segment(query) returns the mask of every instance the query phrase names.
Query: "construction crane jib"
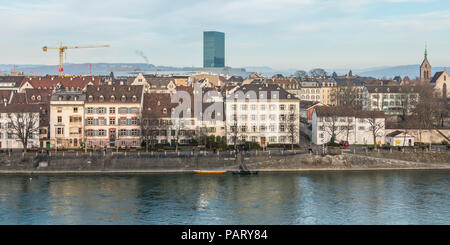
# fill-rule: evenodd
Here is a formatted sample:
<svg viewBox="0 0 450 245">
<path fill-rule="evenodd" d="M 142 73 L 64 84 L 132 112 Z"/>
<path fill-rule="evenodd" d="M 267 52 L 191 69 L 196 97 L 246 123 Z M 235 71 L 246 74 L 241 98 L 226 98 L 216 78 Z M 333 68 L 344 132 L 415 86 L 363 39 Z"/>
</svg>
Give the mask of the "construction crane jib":
<svg viewBox="0 0 450 245">
<path fill-rule="evenodd" d="M 49 47 L 45 46 L 43 47 L 43 51 L 45 52 L 48 50 L 59 50 L 59 58 L 58 73 L 60 77 L 63 76 L 63 70 L 64 72 L 63 65 L 63 56 L 66 49 L 71 49 L 90 48 L 99 48 L 110 47 L 110 45 L 97 45 L 79 46 L 64 46 L 63 47 L 62 42 L 59 47 Z"/>
</svg>

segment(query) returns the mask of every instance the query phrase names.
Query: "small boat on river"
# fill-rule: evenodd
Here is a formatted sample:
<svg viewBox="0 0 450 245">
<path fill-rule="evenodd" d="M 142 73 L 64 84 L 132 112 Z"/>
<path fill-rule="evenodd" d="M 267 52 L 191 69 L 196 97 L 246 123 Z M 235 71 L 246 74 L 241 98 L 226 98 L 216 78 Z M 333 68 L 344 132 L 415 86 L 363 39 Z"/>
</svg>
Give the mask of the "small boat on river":
<svg viewBox="0 0 450 245">
<path fill-rule="evenodd" d="M 237 171 L 232 171 L 232 174 L 235 175 L 257 175 L 258 173 L 258 171 L 256 170 L 251 171 L 251 170 L 246 171 L 244 170 L 241 170 Z"/>
<path fill-rule="evenodd" d="M 192 171 L 196 174 L 223 174 L 227 172 L 226 170 L 194 170 Z"/>
</svg>

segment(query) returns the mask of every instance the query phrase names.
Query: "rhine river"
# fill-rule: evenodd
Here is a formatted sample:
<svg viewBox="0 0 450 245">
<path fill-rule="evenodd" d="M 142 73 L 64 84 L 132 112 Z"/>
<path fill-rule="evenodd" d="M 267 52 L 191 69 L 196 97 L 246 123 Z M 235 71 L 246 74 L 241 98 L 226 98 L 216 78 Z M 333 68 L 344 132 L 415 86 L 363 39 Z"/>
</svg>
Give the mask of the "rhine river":
<svg viewBox="0 0 450 245">
<path fill-rule="evenodd" d="M 286 173 L 261 173 L 257 176 L 235 176 L 229 174 L 210 176 L 185 173 L 172 174 L 94 175 L 33 175 L 31 181 L 29 175 L 0 175 L 0 224 L 153 224 L 157 225 L 198 224 L 273 224 L 425 224 L 450 224 L 450 170 L 404 170 L 402 171 L 329 171 Z"/>
</svg>

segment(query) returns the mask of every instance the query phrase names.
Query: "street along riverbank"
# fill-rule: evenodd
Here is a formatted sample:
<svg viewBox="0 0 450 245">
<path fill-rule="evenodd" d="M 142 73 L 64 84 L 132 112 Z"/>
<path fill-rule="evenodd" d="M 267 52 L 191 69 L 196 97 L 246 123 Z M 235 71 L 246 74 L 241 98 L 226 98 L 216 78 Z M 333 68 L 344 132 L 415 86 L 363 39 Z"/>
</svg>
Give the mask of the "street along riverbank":
<svg viewBox="0 0 450 245">
<path fill-rule="evenodd" d="M 229 153 L 174 153 L 160 153 L 162 154 L 136 152 L 132 153 L 109 153 L 101 152 L 84 154 L 80 153 L 73 153 L 47 154 L 5 155 L 0 157 L 0 174 L 37 174 L 42 173 L 65 174 L 114 173 L 136 173 L 191 172 L 196 169 L 209 170 L 238 170 L 240 163 L 245 163 L 249 169 L 262 171 L 306 171 L 349 170 L 377 170 L 410 169 L 450 169 L 450 152 L 404 153 L 365 153 L 353 154 L 349 153 L 330 155 L 318 155 L 301 152 L 290 152 L 249 152 L 236 155 Z"/>
</svg>

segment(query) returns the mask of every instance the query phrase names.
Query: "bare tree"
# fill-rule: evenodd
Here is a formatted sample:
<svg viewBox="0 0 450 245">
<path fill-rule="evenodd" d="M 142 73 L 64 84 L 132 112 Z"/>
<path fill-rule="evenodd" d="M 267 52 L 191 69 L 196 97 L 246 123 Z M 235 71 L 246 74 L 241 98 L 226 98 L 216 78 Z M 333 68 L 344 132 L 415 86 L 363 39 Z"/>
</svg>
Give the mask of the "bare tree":
<svg viewBox="0 0 450 245">
<path fill-rule="evenodd" d="M 311 76 L 326 76 L 327 74 L 325 70 L 321 68 L 316 68 L 309 71 L 309 72 Z"/>
<path fill-rule="evenodd" d="M 22 113 L 16 113 L 8 115 L 8 132 L 20 140 L 23 146 L 25 152 L 27 152 L 27 148 L 28 146 L 29 140 L 33 138 L 33 136 L 39 132 L 39 113 L 27 112 Z"/>
<path fill-rule="evenodd" d="M 343 106 L 348 106 L 356 110 L 361 110 L 362 108 L 362 103 L 360 103 L 360 101 L 358 97 L 359 95 L 359 89 L 353 82 L 349 81 L 345 81 L 343 84 L 339 85 L 338 90 L 338 105 Z"/>
<path fill-rule="evenodd" d="M 307 72 L 302 70 L 299 70 L 295 72 L 294 75 L 296 78 L 301 79 L 302 77 L 306 77 L 308 73 Z"/>
<path fill-rule="evenodd" d="M 377 147 L 377 138 L 381 137 L 384 135 L 385 123 L 384 117 L 384 113 L 380 111 L 368 111 L 367 114 L 368 118 L 366 120 L 370 126 L 370 130 L 372 134 L 373 138 L 374 149 L 375 148 Z"/>
<path fill-rule="evenodd" d="M 354 125 L 353 117 L 349 117 L 345 118 L 346 122 L 345 129 L 346 137 L 346 141 L 349 142 L 349 138 L 351 130 L 353 129 Z"/>
<path fill-rule="evenodd" d="M 146 151 L 148 151 L 150 144 L 153 148 L 155 139 L 157 139 L 158 134 L 161 124 L 160 120 L 150 117 L 148 117 L 141 120 L 141 134 L 146 146 Z"/>
<path fill-rule="evenodd" d="M 291 109 L 290 108 L 288 113 L 285 117 L 285 121 L 284 122 L 286 126 L 286 132 L 288 136 L 288 138 L 291 144 L 291 150 L 295 149 L 294 148 L 294 145 L 299 137 L 300 132 L 299 127 L 299 115 L 295 110 Z"/>
<path fill-rule="evenodd" d="M 327 113 L 328 115 L 324 117 L 323 124 L 323 129 L 330 137 L 330 141 L 328 142 L 334 143 L 338 135 L 342 133 L 342 131 L 337 124 L 338 124 L 338 116 L 334 114 L 330 113 Z"/>
</svg>

